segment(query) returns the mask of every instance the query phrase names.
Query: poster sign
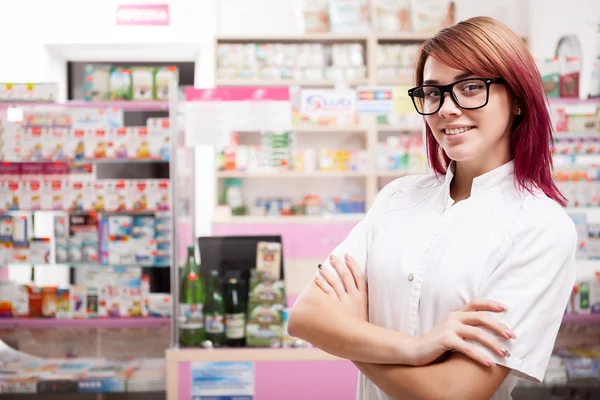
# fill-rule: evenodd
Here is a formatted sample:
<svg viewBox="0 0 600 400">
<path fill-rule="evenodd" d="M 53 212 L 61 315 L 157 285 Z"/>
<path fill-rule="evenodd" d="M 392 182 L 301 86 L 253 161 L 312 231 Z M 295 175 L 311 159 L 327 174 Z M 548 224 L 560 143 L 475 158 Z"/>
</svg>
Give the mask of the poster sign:
<svg viewBox="0 0 600 400">
<path fill-rule="evenodd" d="M 185 91 L 185 146 L 213 145 L 218 147 L 229 144 L 230 132 L 267 131 L 281 131 L 290 130 L 292 126 L 292 109 L 288 87 L 221 87 L 210 89 L 199 89 L 188 87 Z"/>
<path fill-rule="evenodd" d="M 191 400 L 253 400 L 255 391 L 254 382 L 254 362 L 220 362 L 197 362 L 191 363 L 190 369 L 191 373 Z"/>
<path fill-rule="evenodd" d="M 328 124 L 351 125 L 355 123 L 357 108 L 357 96 L 355 91 L 350 89 L 302 89 L 300 95 L 300 113 L 303 120 L 318 124 Z"/>
<path fill-rule="evenodd" d="M 411 86 L 404 85 L 400 86 L 393 86 L 393 105 L 394 113 L 398 115 L 405 116 L 413 114 L 417 114 L 416 113 L 412 100 L 408 94 L 408 90 L 412 87 Z"/>
<path fill-rule="evenodd" d="M 120 5 L 117 7 L 116 18 L 116 24 L 123 26 L 168 26 L 170 20 L 168 4 L 131 4 L 129 5 Z"/>
</svg>

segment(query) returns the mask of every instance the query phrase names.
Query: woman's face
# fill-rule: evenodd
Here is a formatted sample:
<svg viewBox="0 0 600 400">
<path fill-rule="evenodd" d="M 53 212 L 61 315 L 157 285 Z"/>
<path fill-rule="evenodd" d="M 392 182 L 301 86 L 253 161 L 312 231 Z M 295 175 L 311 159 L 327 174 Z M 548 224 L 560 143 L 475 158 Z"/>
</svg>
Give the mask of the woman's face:
<svg viewBox="0 0 600 400">
<path fill-rule="evenodd" d="M 458 162 L 466 162 L 478 164 L 482 167 L 494 164 L 498 166 L 509 161 L 509 136 L 513 115 L 513 107 L 507 88 L 502 84 L 492 84 L 489 89 L 489 98 L 486 107 L 474 110 L 465 110 L 457 106 L 449 93 L 445 93 L 443 104 L 438 112 L 425 117 L 426 121 L 433 133 L 436 140 L 443 149 L 449 158 Z M 428 57 L 424 67 L 424 84 L 433 84 L 446 85 L 462 79 L 476 77 L 467 71 L 454 69 L 444 64 L 432 57 Z M 466 86 L 465 91 L 474 89 Z M 479 78 L 496 78 L 490 76 Z"/>
</svg>

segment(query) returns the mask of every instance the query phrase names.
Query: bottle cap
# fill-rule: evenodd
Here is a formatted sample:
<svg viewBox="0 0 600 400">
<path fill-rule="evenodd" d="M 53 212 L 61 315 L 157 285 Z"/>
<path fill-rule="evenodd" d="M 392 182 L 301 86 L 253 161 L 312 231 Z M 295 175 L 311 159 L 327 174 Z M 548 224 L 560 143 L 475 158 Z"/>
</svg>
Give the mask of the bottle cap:
<svg viewBox="0 0 600 400">
<path fill-rule="evenodd" d="M 236 278 L 231 278 L 227 281 L 231 284 L 236 284 L 238 282 Z"/>
<path fill-rule="evenodd" d="M 188 250 L 188 255 L 193 255 L 195 254 L 195 250 L 193 246 L 189 246 L 187 250 Z"/>
</svg>

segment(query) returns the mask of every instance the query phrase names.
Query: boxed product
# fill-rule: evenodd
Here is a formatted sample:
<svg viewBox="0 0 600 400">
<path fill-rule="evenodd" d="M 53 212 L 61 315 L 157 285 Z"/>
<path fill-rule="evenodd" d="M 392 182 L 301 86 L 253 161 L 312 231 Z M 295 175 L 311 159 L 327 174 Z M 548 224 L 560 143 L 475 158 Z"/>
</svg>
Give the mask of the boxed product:
<svg viewBox="0 0 600 400">
<path fill-rule="evenodd" d="M 560 96 L 560 71 L 561 65 L 557 56 L 552 58 L 542 59 L 538 64 L 544 87 L 547 96 L 555 98 Z"/>
<path fill-rule="evenodd" d="M 246 329 L 246 343 L 248 347 L 281 347 L 282 333 L 282 312 L 284 308 L 284 304 L 273 304 L 259 303 L 251 306 L 249 310 L 248 322 Z"/>
<path fill-rule="evenodd" d="M 131 134 L 129 138 L 130 140 L 128 147 L 128 158 L 133 159 L 145 159 L 150 157 L 150 146 L 149 142 L 148 129 L 145 125 L 141 127 L 130 128 L 130 132 Z"/>
<path fill-rule="evenodd" d="M 302 12 L 304 31 L 306 33 L 318 33 L 329 32 L 329 23 L 328 0 L 302 0 Z"/>
<path fill-rule="evenodd" d="M 170 122 L 168 118 L 150 118 L 147 120 L 148 138 L 150 145 L 150 157 L 153 158 L 165 160 L 169 160 L 170 154 Z"/>
<path fill-rule="evenodd" d="M 369 19 L 369 4 L 368 0 L 328 0 L 329 9 L 330 31 L 338 33 L 341 32 L 368 32 L 370 28 Z"/>
<path fill-rule="evenodd" d="M 42 313 L 43 317 L 48 318 L 54 318 L 56 314 L 57 298 L 57 287 L 43 287 L 42 290 Z"/>
<path fill-rule="evenodd" d="M 561 59 L 560 78 L 560 97 L 567 98 L 579 98 L 580 73 L 581 69 L 580 61 L 578 57 L 569 57 Z"/>
<path fill-rule="evenodd" d="M 108 158 L 108 151 L 109 143 L 107 135 L 107 131 L 104 129 L 89 129 L 86 133 L 86 140 L 85 153 L 84 151 L 85 158 L 90 160 L 95 159 L 104 159 Z"/>
<path fill-rule="evenodd" d="M 87 301 L 86 288 L 82 286 L 71 286 L 70 290 L 71 292 L 71 300 L 70 309 L 72 314 L 72 318 L 77 319 L 83 319 L 87 318 Z"/>
<path fill-rule="evenodd" d="M 132 135 L 130 132 L 130 128 L 117 128 L 113 130 L 112 136 L 113 138 L 114 157 L 118 159 L 127 159 L 130 153 L 128 150 L 129 146 L 133 147 L 132 139 Z"/>
<path fill-rule="evenodd" d="M 86 153 L 86 130 L 80 129 L 73 129 L 69 131 L 67 143 L 66 152 L 67 159 L 72 160 L 81 160 L 85 159 Z"/>
<path fill-rule="evenodd" d="M 133 100 L 137 100 L 146 101 L 153 99 L 154 88 L 153 81 L 154 81 L 153 70 L 151 67 L 133 67 L 132 70 Z"/>
<path fill-rule="evenodd" d="M 124 101 L 132 99 L 132 84 L 131 69 L 123 67 L 112 67 L 110 71 L 109 82 L 109 92 L 110 100 L 120 100 Z"/>
<path fill-rule="evenodd" d="M 46 135 L 46 128 L 35 127 L 26 129 L 21 138 L 21 156 L 23 160 L 32 161 L 44 161 L 43 143 L 43 139 Z"/>
<path fill-rule="evenodd" d="M 277 288 L 274 286 L 280 278 L 281 258 L 281 243 L 277 242 L 260 242 L 257 244 L 256 261 L 256 270 L 260 275 L 262 279 L 260 280 L 261 286 L 264 290 L 268 290 L 270 294 L 266 297 L 261 296 L 256 298 L 257 301 L 262 301 L 266 299 L 276 299 L 281 300 L 277 295 L 278 292 L 283 297 L 283 288 Z M 251 292 L 254 292 L 251 286 Z"/>
<path fill-rule="evenodd" d="M 38 264 L 50 264 L 51 262 L 50 255 L 51 257 L 51 249 L 52 247 L 50 238 L 32 238 L 29 243 L 29 251 L 28 262 Z"/>
<path fill-rule="evenodd" d="M 169 96 L 169 86 L 171 81 L 179 82 L 178 68 L 174 66 L 170 66 L 166 67 L 159 67 L 155 68 L 154 73 L 154 100 L 168 100 Z"/>
<path fill-rule="evenodd" d="M 111 69 L 109 65 L 91 65 L 89 64 L 84 67 L 84 82 L 83 86 L 84 94 L 84 99 L 87 101 L 106 101 L 110 99 L 109 92 L 109 78 Z"/>
<path fill-rule="evenodd" d="M 410 0 L 375 0 L 375 18 L 377 31 L 382 32 L 390 32 L 411 31 L 410 10 Z"/>
<path fill-rule="evenodd" d="M 65 145 L 67 140 L 68 134 L 69 129 L 63 128 L 50 128 L 46 130 L 46 136 L 44 140 L 43 147 L 43 155 L 44 159 L 48 160 L 57 161 L 62 161 L 66 160 L 67 156 Z"/>
<path fill-rule="evenodd" d="M 63 200 L 63 196 L 66 190 L 66 181 L 62 180 L 46 180 L 42 182 L 42 199 L 41 210 L 64 210 Z"/>
<path fill-rule="evenodd" d="M 148 199 L 150 194 L 149 181 L 145 180 L 129 180 L 128 183 L 128 198 L 129 202 L 127 206 L 129 210 L 134 211 L 145 211 L 149 210 L 149 205 Z"/>
<path fill-rule="evenodd" d="M 69 319 L 73 318 L 73 315 L 71 307 L 71 303 L 70 288 L 57 288 L 56 295 L 57 298 L 56 303 L 56 312 L 55 317 L 58 319 Z"/>
<path fill-rule="evenodd" d="M 148 209 L 155 211 L 168 211 L 170 208 L 170 191 L 169 180 L 149 180 L 148 183 Z"/>
<path fill-rule="evenodd" d="M 455 5 L 453 1 L 447 0 L 412 0 L 411 6 L 412 22 L 413 31 L 421 33 L 435 33 L 441 29 L 453 25 L 455 20 Z"/>
</svg>

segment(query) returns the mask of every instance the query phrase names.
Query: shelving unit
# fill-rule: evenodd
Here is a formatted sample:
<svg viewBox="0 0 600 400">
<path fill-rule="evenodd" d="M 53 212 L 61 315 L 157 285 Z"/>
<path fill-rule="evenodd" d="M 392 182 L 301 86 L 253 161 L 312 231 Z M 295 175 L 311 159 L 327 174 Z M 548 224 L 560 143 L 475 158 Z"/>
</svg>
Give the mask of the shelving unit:
<svg viewBox="0 0 600 400">
<path fill-rule="evenodd" d="M 150 318 L 106 318 L 84 319 L 48 319 L 20 318 L 0 319 L 0 329 L 49 329 L 72 328 L 116 328 L 120 329 L 139 328 L 149 328 L 170 326 L 171 318 Z"/>
</svg>

